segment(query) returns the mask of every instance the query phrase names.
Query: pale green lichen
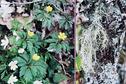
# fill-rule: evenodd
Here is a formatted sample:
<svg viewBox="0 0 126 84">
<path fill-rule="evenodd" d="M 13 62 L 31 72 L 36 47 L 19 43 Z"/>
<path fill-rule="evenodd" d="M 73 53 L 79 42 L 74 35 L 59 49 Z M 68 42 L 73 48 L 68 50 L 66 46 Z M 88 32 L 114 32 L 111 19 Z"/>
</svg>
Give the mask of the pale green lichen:
<svg viewBox="0 0 126 84">
<path fill-rule="evenodd" d="M 90 10 L 94 10 L 93 11 L 85 13 L 84 15 L 87 15 L 90 19 L 90 25 L 86 26 L 84 25 L 85 28 L 81 29 L 83 30 L 80 36 L 79 35 L 79 40 L 80 44 L 78 52 L 82 59 L 82 65 L 81 65 L 84 71 L 84 75 L 85 83 L 83 84 L 120 84 L 120 79 L 119 77 L 120 73 L 116 71 L 119 71 L 119 69 L 117 68 L 119 65 L 120 51 L 124 49 L 123 48 L 125 49 L 125 43 L 124 41 L 126 37 L 125 36 L 126 33 L 124 27 L 121 25 L 124 25 L 122 18 L 120 9 L 118 5 L 119 4 L 112 2 L 115 0 L 110 0 L 110 2 L 108 3 L 109 0 L 107 0 L 104 2 L 100 1 L 102 0 L 97 0 L 99 1 L 93 2 L 93 5 L 95 2 L 95 7 Z M 100 58 L 97 57 L 100 57 L 103 59 L 105 58 L 106 60 L 107 62 L 99 62 Z M 105 23 L 103 22 L 102 21 L 103 17 L 105 17 Z M 95 53 L 98 51 L 100 52 L 99 56 Z M 112 59 L 107 58 L 107 54 L 109 56 L 111 56 Z M 92 2 L 91 1 L 87 0 L 88 3 L 89 1 L 91 6 L 92 4 Z M 90 78 L 90 82 L 87 82 L 87 78 Z M 104 51 L 104 53 L 102 53 L 102 51 L 103 49 Z M 101 69 L 100 71 L 95 69 Z M 101 77 L 97 79 L 98 76 L 100 76 Z M 108 52 L 104 50 L 106 50 L 110 51 Z M 111 55 L 109 55 L 109 52 L 110 52 Z M 109 61 L 108 62 L 107 60 L 111 60 Z M 122 2 L 124 0 L 120 1 Z M 121 67 L 123 67 L 122 64 Z M 102 76 L 103 74 L 104 76 L 104 77 Z M 108 48 L 113 48 L 111 49 Z M 125 84 L 124 82 L 123 84 Z M 103 55 L 105 56 L 102 56 Z M 124 71 L 124 68 L 123 69 Z"/>
<path fill-rule="evenodd" d="M 100 48 L 105 48 L 107 46 L 108 38 L 106 31 L 105 31 L 100 22 L 101 16 L 97 14 L 97 11 L 96 11 L 94 19 L 92 23 L 89 27 L 89 28 L 83 30 L 82 35 L 80 37 L 80 42 L 81 46 L 80 48 L 80 52 L 79 52 L 82 57 L 83 61 L 82 68 L 83 68 L 85 72 L 92 71 L 93 71 L 93 65 L 94 63 L 92 62 L 96 62 L 96 51 Z M 92 59 L 94 58 L 95 60 Z"/>
</svg>

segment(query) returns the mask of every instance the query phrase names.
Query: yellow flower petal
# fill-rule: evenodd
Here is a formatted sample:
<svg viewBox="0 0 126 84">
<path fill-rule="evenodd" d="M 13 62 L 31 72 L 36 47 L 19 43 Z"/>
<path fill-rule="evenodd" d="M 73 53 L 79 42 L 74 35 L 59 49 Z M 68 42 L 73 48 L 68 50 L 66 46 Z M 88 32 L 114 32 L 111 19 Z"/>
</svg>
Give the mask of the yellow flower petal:
<svg viewBox="0 0 126 84">
<path fill-rule="evenodd" d="M 53 8 L 51 6 L 47 6 L 46 9 L 47 12 L 52 12 Z"/>
<path fill-rule="evenodd" d="M 32 57 L 32 60 L 37 61 L 40 59 L 40 58 L 41 57 L 36 54 L 35 53 Z"/>
<path fill-rule="evenodd" d="M 76 80 L 76 84 L 79 84 L 79 82 L 80 81 Z"/>
<path fill-rule="evenodd" d="M 28 36 L 32 37 L 34 34 L 34 32 L 28 31 Z"/>
<path fill-rule="evenodd" d="M 64 34 L 66 33 L 59 32 L 58 38 L 61 40 L 64 40 L 68 37 Z"/>
</svg>

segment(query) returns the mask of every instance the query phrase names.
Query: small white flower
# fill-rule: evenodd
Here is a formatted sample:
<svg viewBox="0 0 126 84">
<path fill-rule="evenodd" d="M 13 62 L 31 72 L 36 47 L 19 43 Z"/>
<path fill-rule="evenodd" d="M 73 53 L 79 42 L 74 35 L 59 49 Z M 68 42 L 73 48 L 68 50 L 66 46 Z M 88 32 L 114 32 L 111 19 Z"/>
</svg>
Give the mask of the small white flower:
<svg viewBox="0 0 126 84">
<path fill-rule="evenodd" d="M 22 16 L 24 17 L 28 17 L 30 15 L 26 13 L 23 13 Z"/>
<path fill-rule="evenodd" d="M 17 77 L 12 74 L 9 79 L 8 82 L 8 84 L 15 84 L 13 83 L 18 81 Z"/>
<path fill-rule="evenodd" d="M 13 35 L 16 36 L 17 36 L 17 35 L 16 31 L 13 31 Z"/>
<path fill-rule="evenodd" d="M 25 49 L 24 51 L 24 48 L 20 48 L 18 51 L 18 53 L 24 53 Z"/>
<path fill-rule="evenodd" d="M 53 49 L 48 49 L 48 48 L 46 49 L 50 52 L 53 52 L 55 50 Z"/>
<path fill-rule="evenodd" d="M 42 84 L 42 81 L 37 80 L 32 83 L 34 84 Z"/>
<path fill-rule="evenodd" d="M 17 65 L 18 61 L 11 61 L 8 66 L 10 66 L 11 71 L 12 70 L 15 70 L 19 67 Z"/>
<path fill-rule="evenodd" d="M 84 1 L 82 0 L 77 0 L 77 2 L 82 3 Z"/>
<path fill-rule="evenodd" d="M 16 36 L 16 40 L 17 42 L 20 38 L 16 32 L 17 31 L 13 31 L 13 35 Z"/>
<path fill-rule="evenodd" d="M 24 8 L 22 7 L 17 7 L 17 12 L 20 13 L 24 12 Z"/>
<path fill-rule="evenodd" d="M 3 48 L 5 49 L 9 43 L 9 41 L 6 35 L 5 34 L 5 38 L 1 40 L 1 46 L 5 47 Z"/>
<path fill-rule="evenodd" d="M 17 41 L 21 38 L 19 36 L 16 36 L 16 41 Z"/>
</svg>

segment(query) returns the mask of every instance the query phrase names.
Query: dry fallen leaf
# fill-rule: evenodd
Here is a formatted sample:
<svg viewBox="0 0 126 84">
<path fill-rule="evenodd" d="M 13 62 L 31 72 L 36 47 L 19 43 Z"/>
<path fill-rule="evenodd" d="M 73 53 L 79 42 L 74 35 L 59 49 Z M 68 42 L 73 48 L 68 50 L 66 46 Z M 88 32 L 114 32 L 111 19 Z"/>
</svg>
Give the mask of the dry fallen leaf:
<svg viewBox="0 0 126 84">
<path fill-rule="evenodd" d="M 17 16 L 16 18 L 21 24 L 26 25 L 32 21 L 33 19 L 32 15 L 31 15 L 27 17 Z"/>
<path fill-rule="evenodd" d="M 67 84 L 67 80 L 63 81 L 58 84 Z"/>
<path fill-rule="evenodd" d="M 9 2 L 5 1 L 6 0 L 1 0 L 1 4 L 0 11 L 1 16 L 4 20 L 5 17 L 5 19 L 9 17 L 11 17 L 11 13 L 16 9 L 14 7 L 10 7 L 10 6 Z"/>
<path fill-rule="evenodd" d="M 1 18 L 0 19 L 0 24 L 2 25 L 6 25 L 8 29 L 11 29 L 11 21 L 14 19 L 12 18 L 8 18 L 6 21 Z"/>
</svg>

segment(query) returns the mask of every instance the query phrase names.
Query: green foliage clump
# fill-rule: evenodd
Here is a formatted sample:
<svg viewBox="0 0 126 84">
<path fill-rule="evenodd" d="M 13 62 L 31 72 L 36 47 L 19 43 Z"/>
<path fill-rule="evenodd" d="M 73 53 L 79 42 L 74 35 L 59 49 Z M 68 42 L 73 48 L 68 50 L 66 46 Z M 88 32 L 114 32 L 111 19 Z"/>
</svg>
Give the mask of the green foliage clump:
<svg viewBox="0 0 126 84">
<path fill-rule="evenodd" d="M 68 74 L 70 75 L 71 79 L 73 79 L 74 69 L 73 70 L 74 65 L 73 60 L 73 35 L 72 37 L 73 31 L 73 26 L 72 28 L 73 23 L 72 21 L 73 17 L 72 13 L 70 14 L 71 10 L 68 9 L 70 4 L 68 1 L 64 0 L 57 0 L 59 1 L 51 0 L 41 0 L 38 2 L 30 4 L 26 4 L 25 9 L 22 13 L 15 12 L 18 10 L 18 7 L 15 3 L 16 10 L 14 11 L 15 15 L 9 17 L 9 22 L 4 24 L 5 25 L 1 24 L 0 29 L 0 41 L 1 39 L 0 46 L 0 83 L 7 83 L 12 82 L 16 84 L 31 84 L 37 81 L 41 82 L 43 84 L 58 84 L 63 81 L 68 80 Z M 15 77 L 15 79 L 11 80 L 11 78 Z M 4 18 L 2 15 L 2 19 Z M 65 7 L 67 6 L 68 8 Z"/>
</svg>

